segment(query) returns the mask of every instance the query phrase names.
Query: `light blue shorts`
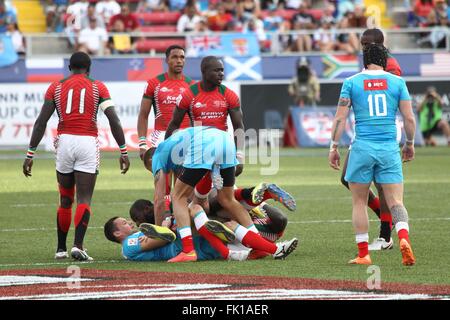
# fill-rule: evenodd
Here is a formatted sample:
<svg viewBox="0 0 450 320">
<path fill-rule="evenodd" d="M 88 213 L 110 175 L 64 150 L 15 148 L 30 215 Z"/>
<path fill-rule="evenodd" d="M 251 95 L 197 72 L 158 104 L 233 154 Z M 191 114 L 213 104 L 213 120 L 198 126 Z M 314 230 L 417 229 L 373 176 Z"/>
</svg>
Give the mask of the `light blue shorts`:
<svg viewBox="0 0 450 320">
<path fill-rule="evenodd" d="M 364 184 L 374 182 L 385 184 L 403 183 L 402 164 L 399 149 L 397 142 L 377 143 L 366 141 L 356 140 L 352 145 L 348 161 L 347 170 L 345 176 L 345 180 L 350 183 L 362 183 Z"/>
</svg>

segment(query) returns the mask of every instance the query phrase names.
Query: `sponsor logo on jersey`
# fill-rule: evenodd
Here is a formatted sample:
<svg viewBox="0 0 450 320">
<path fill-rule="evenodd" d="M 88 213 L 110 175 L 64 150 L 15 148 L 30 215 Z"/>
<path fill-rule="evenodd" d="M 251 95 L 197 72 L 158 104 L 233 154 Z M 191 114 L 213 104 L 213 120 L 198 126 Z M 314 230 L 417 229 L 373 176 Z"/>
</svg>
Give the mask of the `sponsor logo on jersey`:
<svg viewBox="0 0 450 320">
<path fill-rule="evenodd" d="M 159 90 L 162 92 L 170 92 L 174 90 L 166 87 L 163 87 Z"/>
<path fill-rule="evenodd" d="M 162 104 L 176 104 L 178 100 L 181 96 L 181 95 L 177 96 L 168 96 L 163 100 Z"/>
<path fill-rule="evenodd" d="M 226 102 L 222 100 L 217 100 L 213 102 L 213 106 L 217 108 L 226 108 Z"/>
<path fill-rule="evenodd" d="M 204 104 L 200 102 L 198 102 L 194 104 L 194 107 L 197 108 L 202 108 L 207 106 L 207 104 Z"/>
<path fill-rule="evenodd" d="M 138 239 L 136 238 L 129 238 L 127 242 L 128 246 L 136 246 L 138 243 Z"/>
<path fill-rule="evenodd" d="M 388 89 L 387 80 L 385 79 L 366 79 L 368 80 L 364 80 L 364 90 L 386 90 Z"/>
</svg>

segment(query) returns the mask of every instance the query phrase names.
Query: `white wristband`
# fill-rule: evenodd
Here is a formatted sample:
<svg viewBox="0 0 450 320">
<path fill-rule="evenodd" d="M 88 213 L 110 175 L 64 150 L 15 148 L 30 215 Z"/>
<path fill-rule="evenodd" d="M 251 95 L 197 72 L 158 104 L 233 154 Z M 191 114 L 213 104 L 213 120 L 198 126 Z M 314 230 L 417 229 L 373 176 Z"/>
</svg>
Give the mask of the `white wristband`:
<svg viewBox="0 0 450 320">
<path fill-rule="evenodd" d="M 330 143 L 330 151 L 335 150 L 338 148 L 339 143 L 335 141 L 332 140 Z"/>
<path fill-rule="evenodd" d="M 406 139 L 406 143 L 412 145 L 414 144 L 414 138 L 411 140 Z"/>
</svg>

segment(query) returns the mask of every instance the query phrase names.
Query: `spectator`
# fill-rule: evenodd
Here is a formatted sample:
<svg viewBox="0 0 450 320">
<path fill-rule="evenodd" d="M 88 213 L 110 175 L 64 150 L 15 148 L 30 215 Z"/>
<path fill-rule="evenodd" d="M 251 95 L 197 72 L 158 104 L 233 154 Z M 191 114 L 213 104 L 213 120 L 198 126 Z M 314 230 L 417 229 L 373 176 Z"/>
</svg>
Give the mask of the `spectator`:
<svg viewBox="0 0 450 320">
<path fill-rule="evenodd" d="M 263 20 L 264 25 L 264 29 L 267 31 L 275 31 L 279 30 L 283 23 L 283 18 L 276 14 L 277 7 L 274 3 L 272 5 L 268 7 L 266 16 Z"/>
<path fill-rule="evenodd" d="M 292 10 L 298 10 L 300 7 L 304 2 L 305 1 L 299 0 L 286 0 L 282 2 L 284 2 L 284 5 L 285 9 Z"/>
<path fill-rule="evenodd" d="M 141 0 L 138 5 L 136 12 L 168 12 L 169 8 L 168 4 L 166 0 Z"/>
<path fill-rule="evenodd" d="M 313 35 L 314 44 L 314 48 L 322 52 L 329 52 L 338 49 L 337 46 L 338 45 L 336 31 L 333 24 L 333 19 L 329 17 L 323 17 L 320 24 L 321 26 Z"/>
<path fill-rule="evenodd" d="M 115 1 L 117 0 L 102 0 L 98 2 L 97 3 L 95 7 L 96 12 L 101 16 L 105 24 L 108 25 L 110 20 L 112 16 L 119 14 L 121 10 L 120 5 Z"/>
<path fill-rule="evenodd" d="M 4 0 L 0 0 L 0 33 L 4 33 L 7 31 L 8 27 L 9 24 L 18 22 L 17 21 L 16 16 L 11 8 L 8 8 L 5 3 Z"/>
<path fill-rule="evenodd" d="M 410 24 L 413 26 L 424 26 L 427 24 L 427 20 L 429 15 L 434 8 L 433 4 L 433 0 L 416 0 L 415 4 L 414 5 L 412 18 L 410 18 Z"/>
<path fill-rule="evenodd" d="M 232 15 L 233 17 L 237 15 L 237 9 L 236 11 L 237 5 L 237 0 L 222 0 L 224 1 L 219 1 L 219 4 L 223 5 L 225 12 Z"/>
<path fill-rule="evenodd" d="M 450 130 L 449 123 L 442 118 L 442 110 L 443 104 L 441 96 L 439 95 L 434 87 L 429 87 L 423 100 L 420 104 L 417 109 L 419 116 L 420 127 L 427 146 L 430 145 L 435 147 L 436 143 L 432 136 L 432 134 L 439 130 L 443 132 L 447 138 L 448 146 L 450 146 Z"/>
<path fill-rule="evenodd" d="M 265 31 L 264 30 L 264 24 L 262 20 L 257 18 L 258 17 L 254 16 L 245 23 L 244 26 L 243 31 L 244 33 L 249 32 L 253 32 L 256 36 L 258 40 L 260 48 L 260 51 L 265 52 L 270 50 L 270 42 L 267 41 L 267 36 Z"/>
<path fill-rule="evenodd" d="M 298 9 L 298 13 L 293 16 L 292 21 L 292 30 L 306 31 L 315 30 L 315 20 L 313 16 L 308 12 L 308 8 L 306 3 L 302 3 Z M 294 44 L 294 51 L 312 51 L 312 39 L 310 34 L 299 34 L 292 37 Z"/>
<path fill-rule="evenodd" d="M 238 20 L 245 22 L 250 20 L 261 15 L 261 11 L 259 3 L 259 1 L 255 0 L 240 0 L 238 3 L 237 10 L 237 14 Z"/>
<path fill-rule="evenodd" d="M 288 88 L 289 95 L 293 97 L 296 105 L 300 107 L 309 106 L 315 106 L 320 100 L 320 84 L 317 77 L 314 72 L 309 65 L 308 61 L 304 56 L 297 62 L 297 75 L 293 79 L 291 83 Z"/>
<path fill-rule="evenodd" d="M 168 0 L 169 7 L 170 11 L 180 11 L 184 9 L 187 5 L 188 0 Z"/>
<path fill-rule="evenodd" d="M 232 24 L 234 19 L 233 16 L 225 11 L 225 6 L 221 3 L 219 3 L 217 9 L 217 14 L 208 18 L 208 25 L 210 30 L 215 31 L 222 31 L 226 30 L 229 26 L 231 24 Z"/>
<path fill-rule="evenodd" d="M 70 5 L 67 8 L 66 14 L 67 14 L 66 26 L 65 30 L 69 44 L 73 47 L 77 47 L 77 40 L 79 33 L 81 29 L 81 23 L 82 19 L 87 13 L 87 9 L 89 4 L 87 0 L 81 0 L 77 3 L 76 0 L 72 0 Z"/>
<path fill-rule="evenodd" d="M 444 19 L 448 20 L 447 13 L 447 5 L 444 0 L 435 0 L 434 3 L 434 7 L 430 12 L 427 17 L 427 25 L 430 26 L 442 25 L 441 20 Z"/>
<path fill-rule="evenodd" d="M 199 33 L 203 33 L 210 34 L 211 32 L 211 30 L 209 30 L 207 21 L 205 19 L 201 19 L 197 24 L 195 28 L 195 31 Z"/>
<path fill-rule="evenodd" d="M 181 33 L 186 32 L 190 32 L 195 31 L 195 28 L 198 23 L 202 20 L 201 16 L 197 14 L 197 10 L 195 6 L 189 6 L 184 9 L 184 14 L 178 19 L 177 26 L 177 32 Z"/>
<path fill-rule="evenodd" d="M 108 35 L 106 29 L 98 27 L 96 19 L 94 18 L 89 20 L 89 27 L 81 30 L 79 36 L 78 42 L 79 46 L 78 50 L 87 53 L 91 55 L 102 55 L 109 54 L 109 50 L 107 44 L 108 39 Z"/>
<path fill-rule="evenodd" d="M 360 43 L 357 36 L 355 35 L 351 37 L 349 33 L 344 33 L 338 32 L 337 40 L 338 44 L 338 45 L 341 49 L 353 54 L 357 55 L 359 53 Z M 340 20 L 337 26 L 338 29 L 345 29 L 349 28 L 348 25 L 348 21 L 347 19 L 343 19 L 341 20 Z"/>
<path fill-rule="evenodd" d="M 46 15 L 46 20 L 47 32 L 61 32 L 64 27 L 64 23 L 63 18 L 66 11 L 67 10 L 68 0 L 47 0 L 45 9 Z"/>
<path fill-rule="evenodd" d="M 120 13 L 111 17 L 109 25 L 110 30 L 114 24 L 116 20 L 121 20 L 123 23 L 125 27 L 125 31 L 128 32 L 132 32 L 139 28 L 139 22 L 135 15 L 131 13 L 128 4 L 126 4 L 126 3 L 122 5 Z"/>
<path fill-rule="evenodd" d="M 15 50 L 20 56 L 24 56 L 26 52 L 25 46 L 25 42 L 24 38 L 22 34 L 19 30 L 17 23 L 9 23 L 8 26 L 6 34 L 10 36 Z"/>
<path fill-rule="evenodd" d="M 87 12 L 87 14 L 82 18 L 81 23 L 81 29 L 89 28 L 89 24 L 91 19 L 95 19 L 99 28 L 106 28 L 104 20 L 101 14 L 96 11 L 96 6 L 93 4 L 89 4 Z"/>
<path fill-rule="evenodd" d="M 114 54 L 131 54 L 136 52 L 136 43 L 130 35 L 125 32 L 125 26 L 122 20 L 116 20 L 111 30 L 112 34 L 109 38 L 108 43 L 108 47 L 110 51 Z"/>
<path fill-rule="evenodd" d="M 346 20 L 342 23 L 348 28 L 367 28 L 367 18 L 364 14 L 366 10 L 362 4 L 356 4 L 353 12 L 347 12 L 347 13 L 342 20 Z M 348 42 L 352 44 L 352 46 L 356 46 L 358 52 L 360 47 L 359 35 L 351 31 L 348 35 Z"/>
</svg>

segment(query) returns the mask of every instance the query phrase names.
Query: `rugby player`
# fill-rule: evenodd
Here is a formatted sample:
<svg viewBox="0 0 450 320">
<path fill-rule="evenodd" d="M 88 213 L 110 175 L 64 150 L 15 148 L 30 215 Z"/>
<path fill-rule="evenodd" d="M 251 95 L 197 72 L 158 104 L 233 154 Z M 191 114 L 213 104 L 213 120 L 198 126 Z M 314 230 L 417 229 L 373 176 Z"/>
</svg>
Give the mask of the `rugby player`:
<svg viewBox="0 0 450 320">
<path fill-rule="evenodd" d="M 415 258 L 410 244 L 409 235 L 408 213 L 403 204 L 403 182 L 402 161 L 413 161 L 414 155 L 415 117 L 412 110 L 411 99 L 405 81 L 401 78 L 385 71 L 387 56 L 387 51 L 384 46 L 373 43 L 364 47 L 363 56 L 365 70 L 345 80 L 343 84 L 333 125 L 329 156 L 329 164 L 333 169 L 340 170 L 340 157 L 338 149 L 338 142 L 343 132 L 350 108 L 354 109 L 356 124 L 355 130 L 356 135 L 349 158 L 345 180 L 348 181 L 353 200 L 353 222 L 358 248 L 358 254 L 356 258 L 349 261 L 350 264 L 372 264 L 368 248 L 368 231 L 367 202 L 370 185 L 374 180 L 381 185 L 388 206 L 399 238 L 399 242 L 403 265 L 410 266 L 415 264 Z M 402 149 L 402 159 L 400 158 L 397 139 L 396 114 L 399 109 L 404 119 L 406 137 L 406 141 Z"/>
<path fill-rule="evenodd" d="M 71 76 L 51 84 L 45 95 L 45 101 L 38 117 L 34 125 L 26 158 L 23 164 L 23 172 L 26 177 L 30 177 L 33 164 L 33 156 L 45 132 L 47 123 L 56 109 L 59 119 L 55 141 L 56 157 L 56 172 L 59 189 L 59 206 L 57 210 L 57 227 L 58 243 L 55 258 L 59 259 L 68 258 L 66 241 L 72 218 L 72 207 L 76 191 L 77 205 L 74 218 L 75 228 L 74 244 L 71 253 L 72 258 L 82 261 L 93 260 L 82 246 L 92 212 L 90 207 L 99 167 L 100 157 L 97 123 L 97 115 L 99 108 L 103 110 L 109 122 L 113 136 L 119 146 L 121 154 L 119 161 L 122 174 L 127 172 L 130 165 L 123 131 L 108 90 L 103 83 L 89 77 L 91 59 L 86 53 L 76 52 L 71 56 L 69 67 Z"/>
</svg>

